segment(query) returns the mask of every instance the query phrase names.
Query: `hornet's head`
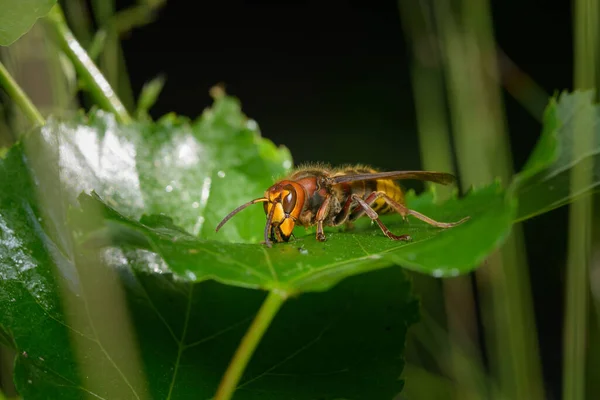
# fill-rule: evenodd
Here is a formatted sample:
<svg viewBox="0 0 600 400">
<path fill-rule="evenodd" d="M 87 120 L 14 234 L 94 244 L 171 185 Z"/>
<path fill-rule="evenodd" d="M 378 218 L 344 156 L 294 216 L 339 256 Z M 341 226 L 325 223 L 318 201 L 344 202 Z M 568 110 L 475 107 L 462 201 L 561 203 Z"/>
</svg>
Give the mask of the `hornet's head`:
<svg viewBox="0 0 600 400">
<path fill-rule="evenodd" d="M 271 240 L 278 242 L 287 242 L 291 236 L 294 227 L 304 206 L 306 196 L 304 189 L 301 185 L 295 182 L 287 180 L 283 180 L 273 185 L 265 192 L 265 196 L 251 201 L 242 205 L 234 210 L 223 219 L 216 229 L 217 231 L 233 216 L 250 205 L 260 202 L 264 202 L 264 209 L 267 216 L 267 220 L 264 232 L 265 245 L 271 246 Z"/>
<path fill-rule="evenodd" d="M 296 222 L 299 217 L 303 207 L 305 199 L 303 187 L 297 183 L 292 181 L 281 181 L 274 185 L 266 191 L 265 196 L 268 200 L 264 205 L 264 209 L 267 216 L 267 226 L 271 226 L 265 230 L 270 230 L 270 237 L 277 242 L 288 241 L 291 235 Z"/>
</svg>

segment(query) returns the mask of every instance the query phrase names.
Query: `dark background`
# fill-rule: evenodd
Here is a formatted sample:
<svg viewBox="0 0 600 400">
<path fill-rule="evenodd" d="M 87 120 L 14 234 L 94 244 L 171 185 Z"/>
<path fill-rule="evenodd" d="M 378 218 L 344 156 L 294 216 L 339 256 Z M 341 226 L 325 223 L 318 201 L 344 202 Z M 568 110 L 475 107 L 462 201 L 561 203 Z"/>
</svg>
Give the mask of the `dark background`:
<svg viewBox="0 0 600 400">
<path fill-rule="evenodd" d="M 166 74 L 167 84 L 151 113 L 155 119 L 170 111 L 196 118 L 212 102 L 207 91 L 216 83 L 224 83 L 228 92 L 239 98 L 247 115 L 257 120 L 264 136 L 291 149 L 295 162 L 322 161 L 333 163 L 366 163 L 385 169 L 421 169 L 409 65 L 410 57 L 396 1 L 309 1 L 280 4 L 255 1 L 225 1 L 215 2 L 169 1 L 153 24 L 134 30 L 122 43 L 134 91 L 137 96 L 143 84 L 159 73 Z M 511 59 L 549 93 L 572 87 L 572 47 L 571 4 L 567 1 L 530 0 L 492 1 L 495 34 L 499 45 Z M 563 271 L 566 251 L 566 207 L 525 222 L 528 256 L 545 379 L 555 398 L 560 397 L 563 297 Z M 505 92 L 504 97 L 516 171 L 522 166 L 540 133 L 540 123 Z M 116 1 L 120 9 L 130 5 L 133 1 Z"/>
</svg>

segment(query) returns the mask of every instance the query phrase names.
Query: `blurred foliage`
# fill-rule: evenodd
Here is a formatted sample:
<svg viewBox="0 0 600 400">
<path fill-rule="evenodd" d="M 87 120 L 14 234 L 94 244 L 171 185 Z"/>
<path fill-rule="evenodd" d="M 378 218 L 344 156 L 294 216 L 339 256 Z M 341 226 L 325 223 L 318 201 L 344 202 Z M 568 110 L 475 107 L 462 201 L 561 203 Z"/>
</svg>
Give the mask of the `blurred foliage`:
<svg viewBox="0 0 600 400">
<path fill-rule="evenodd" d="M 142 88 L 138 100 L 137 108 L 135 116 L 139 119 L 150 118 L 148 112 L 150 108 L 154 105 L 158 98 L 165 84 L 165 78 L 162 74 L 149 81 Z"/>
<path fill-rule="evenodd" d="M 0 46 L 7 46 L 11 44 L 28 31 L 38 19 L 45 16 L 56 2 L 56 0 L 0 0 L 0 33 Z"/>
</svg>

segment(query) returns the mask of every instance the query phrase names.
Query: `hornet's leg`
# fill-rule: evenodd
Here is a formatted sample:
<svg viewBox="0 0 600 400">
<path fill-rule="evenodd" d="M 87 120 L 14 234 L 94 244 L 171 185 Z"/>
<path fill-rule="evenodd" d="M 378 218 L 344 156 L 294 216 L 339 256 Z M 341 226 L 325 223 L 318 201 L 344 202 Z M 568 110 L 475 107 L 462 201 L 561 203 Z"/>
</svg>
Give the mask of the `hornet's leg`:
<svg viewBox="0 0 600 400">
<path fill-rule="evenodd" d="M 369 218 L 377 223 L 384 234 L 389 238 L 393 240 L 397 240 L 408 241 L 412 238 L 408 235 L 396 235 L 391 232 L 380 220 L 377 213 L 373 210 L 367 202 L 357 195 L 355 194 L 351 197 L 357 201 L 360 206 L 364 212 Z M 373 193 L 366 198 L 372 203 L 377 199 L 377 193 Z"/>
<path fill-rule="evenodd" d="M 373 192 L 363 201 L 370 207 L 377 200 L 385 195 L 385 193 L 383 192 Z M 365 209 L 363 207 L 359 207 L 354 210 L 353 211 L 349 218 L 351 221 L 355 221 L 366 213 Z M 402 218 L 406 220 L 406 218 L 403 214 Z M 351 196 L 351 200 L 355 198 Z"/>
<path fill-rule="evenodd" d="M 408 215 L 411 215 L 433 226 L 441 228 L 448 228 L 456 226 L 464 222 L 470 218 L 466 217 L 457 222 L 450 223 L 440 222 L 434 220 L 416 211 L 408 209 L 406 206 L 399 203 L 392 199 L 386 194 L 383 192 L 372 192 L 365 200 L 366 203 L 370 205 L 378 199 L 382 198 L 397 212 L 406 220 Z M 364 214 L 363 210 L 359 210 L 356 214 L 352 215 L 352 219 L 356 219 Z"/>
<path fill-rule="evenodd" d="M 401 215 L 405 218 L 409 215 L 411 215 L 433 226 L 440 228 L 448 228 L 456 226 L 464 222 L 471 217 L 466 217 L 456 222 L 449 223 L 441 222 L 436 221 L 420 213 L 413 210 L 408 209 L 405 205 L 400 204 L 385 194 L 381 195 L 387 203 L 392 207 Z"/>
<path fill-rule="evenodd" d="M 317 230 L 316 235 L 316 239 L 322 242 L 326 240 L 326 238 L 323 229 L 323 223 L 325 218 L 326 218 L 329 207 L 331 195 L 327 195 L 324 200 L 321 206 L 318 210 L 316 214 Z"/>
<path fill-rule="evenodd" d="M 345 230 L 348 231 L 353 230 L 354 228 L 353 222 L 349 220 L 349 216 L 351 215 L 350 208 L 353 203 L 353 199 L 349 195 L 341 210 L 335 218 L 334 222 L 335 226 L 343 224 L 345 225 Z"/>
</svg>

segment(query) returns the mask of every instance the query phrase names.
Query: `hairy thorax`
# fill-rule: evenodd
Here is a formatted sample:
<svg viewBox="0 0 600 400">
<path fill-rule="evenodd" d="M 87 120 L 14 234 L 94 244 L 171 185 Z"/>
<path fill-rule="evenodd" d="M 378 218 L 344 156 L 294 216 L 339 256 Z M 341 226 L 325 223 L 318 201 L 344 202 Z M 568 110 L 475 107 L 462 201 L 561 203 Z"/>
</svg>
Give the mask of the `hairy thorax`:
<svg viewBox="0 0 600 400">
<path fill-rule="evenodd" d="M 308 168 L 297 171 L 288 178 L 294 180 L 305 188 L 307 200 L 297 222 L 301 225 L 306 227 L 316 225 L 317 214 L 327 197 L 329 197 L 329 207 L 325 214 L 324 225 L 332 225 L 336 215 L 340 212 L 341 208 L 339 197 L 339 189 L 332 189 L 332 185 L 330 181 L 330 174 L 325 170 Z"/>
</svg>

